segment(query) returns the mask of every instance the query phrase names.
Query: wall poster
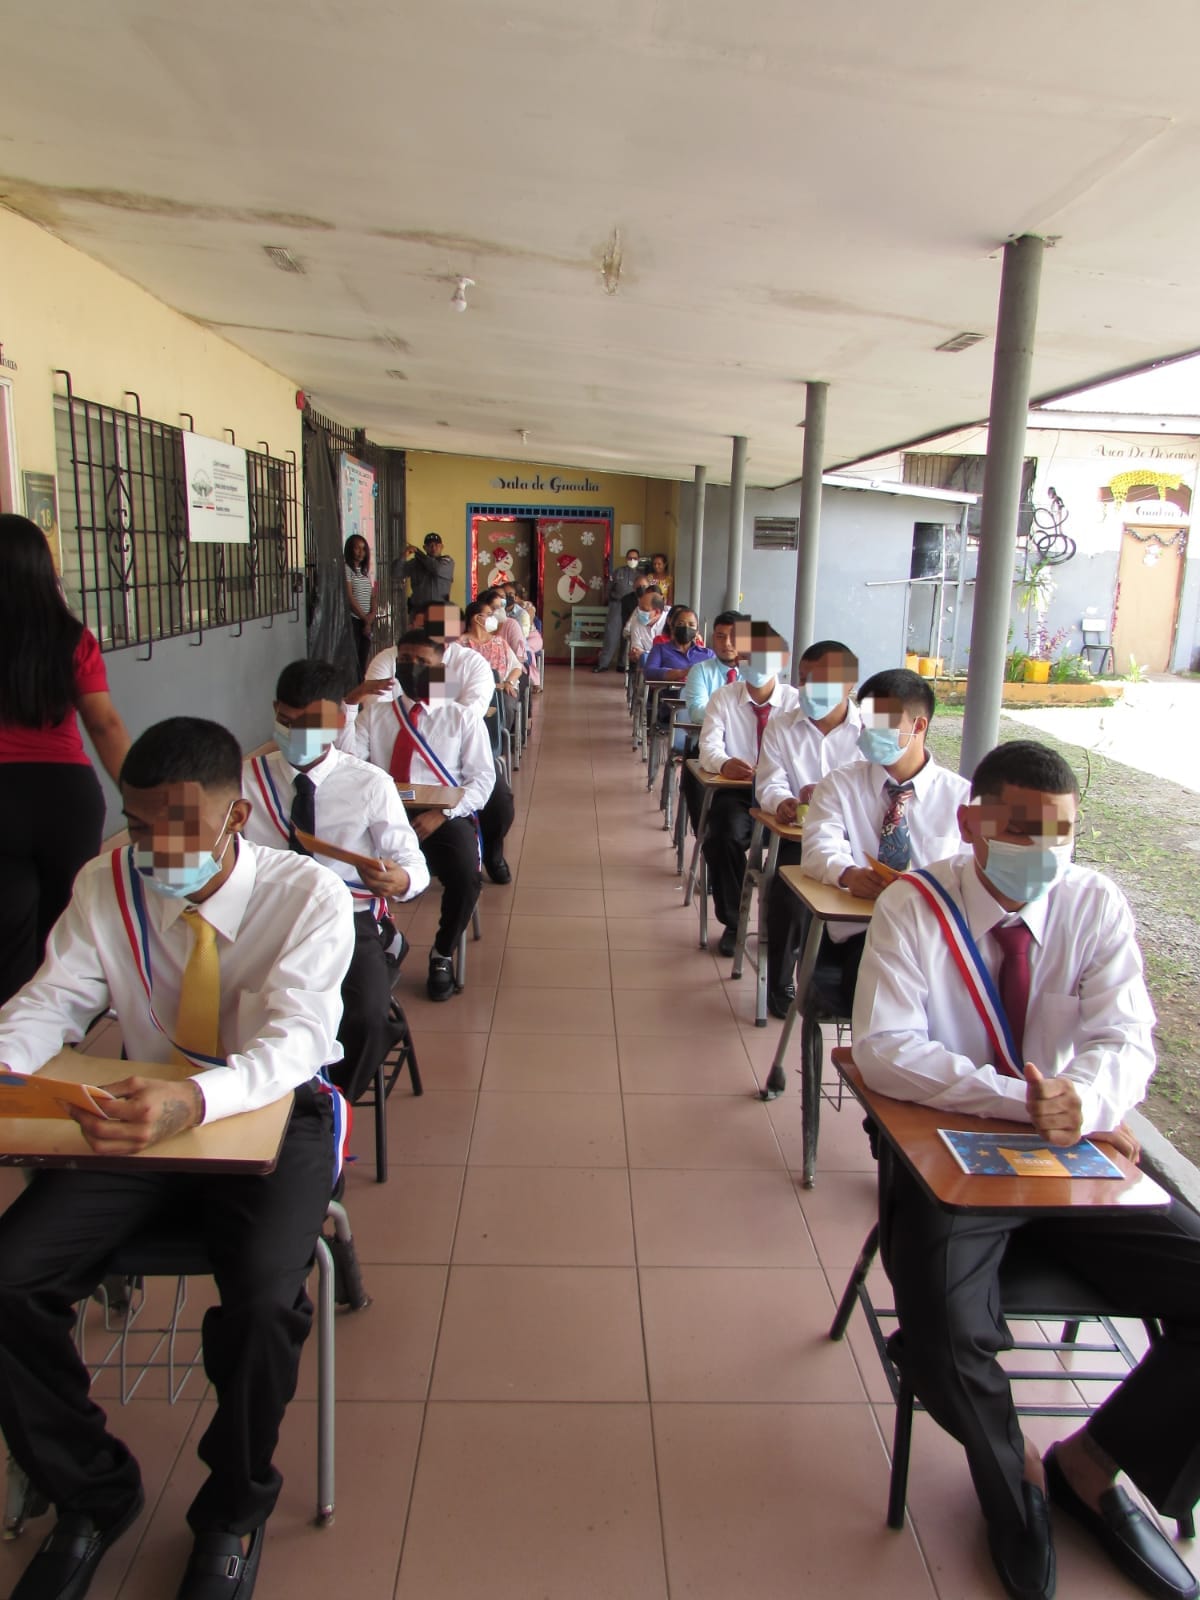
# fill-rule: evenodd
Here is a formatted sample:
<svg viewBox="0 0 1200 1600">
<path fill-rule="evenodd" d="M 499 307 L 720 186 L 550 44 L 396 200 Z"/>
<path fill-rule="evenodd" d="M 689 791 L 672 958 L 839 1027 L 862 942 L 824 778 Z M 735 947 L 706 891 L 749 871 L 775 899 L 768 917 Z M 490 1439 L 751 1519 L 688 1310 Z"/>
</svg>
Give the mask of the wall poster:
<svg viewBox="0 0 1200 1600">
<path fill-rule="evenodd" d="M 250 544 L 250 518 L 246 451 L 234 445 L 186 431 L 183 435 L 183 444 L 189 539 L 194 542 Z"/>
</svg>

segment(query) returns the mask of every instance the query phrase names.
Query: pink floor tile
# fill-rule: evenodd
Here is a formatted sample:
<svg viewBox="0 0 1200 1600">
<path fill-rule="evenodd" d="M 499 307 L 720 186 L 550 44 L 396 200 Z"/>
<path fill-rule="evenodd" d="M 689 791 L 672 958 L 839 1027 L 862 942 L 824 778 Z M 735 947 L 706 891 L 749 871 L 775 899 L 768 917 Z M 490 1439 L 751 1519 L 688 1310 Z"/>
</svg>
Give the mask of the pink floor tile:
<svg viewBox="0 0 1200 1600">
<path fill-rule="evenodd" d="M 451 1166 L 465 1164 L 477 1098 L 474 1093 L 428 1090 L 419 1098 L 392 1096 L 388 1108 L 388 1144 L 390 1161 L 400 1164 Z M 357 1112 L 355 1118 L 355 1148 L 365 1155 L 373 1149 L 373 1135 L 370 1130 L 370 1113 Z"/>
<path fill-rule="evenodd" d="M 530 989 L 541 987 L 611 989 L 607 949 L 583 949 L 513 948 L 506 952 L 501 972 L 501 982 L 504 988 L 515 987 Z"/>
<path fill-rule="evenodd" d="M 483 1084 L 484 1092 L 505 1091 L 616 1092 L 620 1089 L 616 1038 L 606 1035 L 538 1034 L 527 1037 L 520 1034 L 494 1034 L 488 1047 Z"/>
<path fill-rule="evenodd" d="M 419 1038 L 413 1035 L 421 1078 L 424 1088 L 439 1090 L 474 1091 L 479 1088 L 488 1039 L 487 1030 L 446 1032 L 424 1030 Z M 393 1097 L 401 1096 L 409 1088 L 406 1075 L 396 1086 Z"/>
<path fill-rule="evenodd" d="M 363 1280 L 372 1304 L 359 1311 L 339 1311 L 336 1324 L 337 1392 L 340 1398 L 377 1402 L 418 1401 L 426 1398 L 446 1280 L 445 1266 L 363 1265 Z M 297 1396 L 302 1399 L 316 1399 L 317 1339 L 312 1336 L 304 1346 Z"/>
<path fill-rule="evenodd" d="M 660 1036 L 639 1037 L 622 1034 L 618 1040 L 623 1093 L 749 1095 L 755 1093 L 756 1083 L 740 1041 L 728 1034 L 698 1038 L 691 1036 L 664 1038 Z"/>
<path fill-rule="evenodd" d="M 364 1266 L 377 1262 L 404 1265 L 444 1264 L 449 1263 L 462 1191 L 464 1167 L 391 1164 L 386 1184 L 376 1184 L 372 1162 L 361 1162 L 349 1167 L 343 1201 L 350 1219 L 359 1259 Z"/>
<path fill-rule="evenodd" d="M 454 1257 L 456 1263 L 498 1265 L 629 1266 L 635 1262 L 628 1173 L 618 1169 L 514 1168 L 477 1166 L 470 1168 L 457 1229 Z"/>
<path fill-rule="evenodd" d="M 518 885 L 512 907 L 513 914 L 524 916 L 537 915 L 583 917 L 601 917 L 605 916 L 604 895 L 601 889 L 573 889 L 531 886 L 525 887 Z"/>
<path fill-rule="evenodd" d="M 630 1173 L 638 1260 L 641 1266 L 765 1267 L 808 1268 L 818 1263 L 788 1174 L 777 1172 L 636 1170 Z"/>
<path fill-rule="evenodd" d="M 642 1267 L 640 1273 L 651 1396 L 656 1401 L 865 1401 L 865 1393 L 849 1350 L 827 1338 L 835 1307 L 822 1273 L 813 1269 L 734 1269 Z"/>
<path fill-rule="evenodd" d="M 782 1167 L 783 1159 L 763 1105 L 748 1096 L 629 1095 L 624 1103 L 630 1167 L 693 1169 L 721 1168 L 770 1170 Z"/>
<path fill-rule="evenodd" d="M 531 949 L 551 950 L 584 949 L 604 953 L 608 948 L 608 931 L 606 922 L 602 918 L 563 916 L 531 916 L 514 914 L 510 921 L 507 942 L 508 951 Z"/>
<path fill-rule="evenodd" d="M 508 1404 L 434 1404 L 429 1407 L 395 1600 L 532 1600 L 546 1595 L 573 1600 L 667 1600 L 648 1409 L 645 1405 Z"/>
<path fill-rule="evenodd" d="M 625 1142 L 620 1095 L 613 1094 L 541 1093 L 482 1093 L 470 1152 L 470 1164 L 499 1166 L 620 1167 L 626 1166 Z"/>
<path fill-rule="evenodd" d="M 797 1595 L 861 1597 L 887 1595 L 892 1600 L 933 1600 L 935 1593 L 912 1534 L 888 1531 L 879 1510 L 886 1494 L 887 1463 L 869 1407 L 860 1405 L 656 1405 L 653 1412 L 670 1590 L 694 1600 L 794 1600 Z"/>
<path fill-rule="evenodd" d="M 560 987 L 548 988 L 531 985 L 523 987 L 506 986 L 499 992 L 492 1025 L 494 1033 L 516 1033 L 526 1036 L 570 1033 L 611 1035 L 614 1029 L 612 992 L 607 988 Z M 591 958 L 584 952 L 584 960 Z"/>
<path fill-rule="evenodd" d="M 736 1044 L 738 1031 L 735 1019 L 719 988 L 715 985 L 710 988 L 686 990 L 686 1002 L 681 1002 L 680 993 L 671 991 L 613 988 L 613 1000 L 616 1010 L 618 1034 L 673 1036 L 686 1016 L 687 1031 L 719 1035 Z"/>
<path fill-rule="evenodd" d="M 451 1270 L 431 1395 L 436 1400 L 637 1401 L 647 1397 L 636 1274 L 632 1268 L 455 1265 Z"/>
</svg>

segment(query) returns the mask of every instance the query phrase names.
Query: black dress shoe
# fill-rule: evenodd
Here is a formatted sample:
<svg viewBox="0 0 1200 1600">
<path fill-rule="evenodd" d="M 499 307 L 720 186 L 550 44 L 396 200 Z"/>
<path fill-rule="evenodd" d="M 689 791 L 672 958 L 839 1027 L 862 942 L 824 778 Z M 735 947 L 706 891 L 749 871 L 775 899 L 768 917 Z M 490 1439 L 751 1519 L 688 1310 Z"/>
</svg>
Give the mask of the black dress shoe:
<svg viewBox="0 0 1200 1600">
<path fill-rule="evenodd" d="M 248 1600 L 253 1593 L 265 1536 L 265 1525 L 260 1525 L 251 1536 L 248 1550 L 243 1553 L 241 1536 L 213 1531 L 196 1534 L 191 1554 L 176 1600 Z"/>
<path fill-rule="evenodd" d="M 767 999 L 767 1009 L 770 1015 L 781 1020 L 785 1020 L 795 999 L 795 990 L 793 985 L 788 985 L 778 989 L 769 989 Z"/>
<path fill-rule="evenodd" d="M 115 1522 L 102 1529 L 85 1513 L 66 1513 L 60 1516 L 11 1592 L 11 1600 L 81 1600 L 89 1587 L 104 1553 L 134 1522 L 144 1507 L 144 1495 L 140 1487 L 128 1508 Z"/>
<path fill-rule="evenodd" d="M 505 885 L 511 883 L 512 879 L 511 869 L 506 861 L 502 858 L 494 863 L 485 863 L 485 867 L 489 877 L 494 884 Z"/>
<path fill-rule="evenodd" d="M 1124 1489 L 1113 1487 L 1100 1496 L 1100 1512 L 1094 1511 L 1072 1488 L 1052 1448 L 1043 1460 L 1051 1503 L 1071 1516 L 1097 1540 L 1121 1572 L 1146 1593 L 1164 1600 L 1194 1600 L 1200 1593 L 1200 1586 L 1167 1537 L 1138 1509 Z"/>
<path fill-rule="evenodd" d="M 1001 1532 L 988 1525 L 988 1545 L 994 1566 L 1010 1600 L 1053 1600 L 1056 1583 L 1056 1560 L 1045 1495 L 1038 1487 L 1026 1481 L 1023 1485 L 1026 1513 L 1026 1527 Z"/>
<path fill-rule="evenodd" d="M 434 953 L 430 955 L 427 983 L 427 992 L 430 999 L 437 1002 L 449 1000 L 456 991 L 452 959 Z"/>
<path fill-rule="evenodd" d="M 724 927 L 718 946 L 718 954 L 723 957 L 732 957 L 735 951 L 737 932 L 736 928 Z"/>
</svg>

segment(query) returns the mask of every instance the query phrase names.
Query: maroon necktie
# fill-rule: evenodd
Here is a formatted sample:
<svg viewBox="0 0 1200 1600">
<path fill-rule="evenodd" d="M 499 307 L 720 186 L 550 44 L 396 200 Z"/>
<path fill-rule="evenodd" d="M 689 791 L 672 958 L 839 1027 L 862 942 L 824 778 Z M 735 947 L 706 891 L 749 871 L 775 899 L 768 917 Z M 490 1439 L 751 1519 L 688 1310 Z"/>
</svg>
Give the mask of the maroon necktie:
<svg viewBox="0 0 1200 1600">
<path fill-rule="evenodd" d="M 1028 927 L 1021 921 L 1014 924 L 993 927 L 991 931 L 1002 952 L 1002 960 L 998 977 L 999 996 L 1008 1020 L 1018 1061 L 1023 1061 L 1024 1032 L 1031 985 L 1030 950 L 1033 937 Z"/>
<path fill-rule="evenodd" d="M 751 706 L 757 722 L 757 750 L 761 753 L 761 745 L 765 729 L 770 716 L 772 707 L 769 702 L 760 706 L 751 701 Z"/>
<path fill-rule="evenodd" d="M 737 667 L 730 667 L 727 671 L 725 680 L 726 684 L 737 681 Z"/>
</svg>

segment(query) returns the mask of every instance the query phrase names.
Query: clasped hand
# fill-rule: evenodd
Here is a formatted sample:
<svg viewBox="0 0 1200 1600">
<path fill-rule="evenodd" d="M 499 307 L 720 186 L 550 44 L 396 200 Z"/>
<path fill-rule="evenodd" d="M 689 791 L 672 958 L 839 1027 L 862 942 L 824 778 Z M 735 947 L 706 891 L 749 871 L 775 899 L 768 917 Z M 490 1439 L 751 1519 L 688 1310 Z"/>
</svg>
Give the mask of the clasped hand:
<svg viewBox="0 0 1200 1600">
<path fill-rule="evenodd" d="M 190 1079 L 166 1083 L 134 1076 L 105 1086 L 114 1099 L 105 1102 L 107 1115 L 102 1117 L 74 1107 L 69 1109 L 92 1150 L 101 1155 L 121 1155 L 134 1154 L 201 1123 L 204 1113 L 204 1099 L 197 1084 Z"/>
<path fill-rule="evenodd" d="M 1036 1131 L 1052 1145 L 1067 1146 L 1078 1142 L 1083 1135 L 1082 1102 L 1075 1084 L 1065 1077 L 1047 1077 L 1031 1062 L 1024 1065 L 1027 1109 Z M 1094 1141 L 1107 1143 L 1134 1165 L 1139 1163 L 1141 1151 L 1138 1139 L 1122 1122 L 1110 1130 L 1093 1132 L 1090 1136 Z"/>
</svg>

